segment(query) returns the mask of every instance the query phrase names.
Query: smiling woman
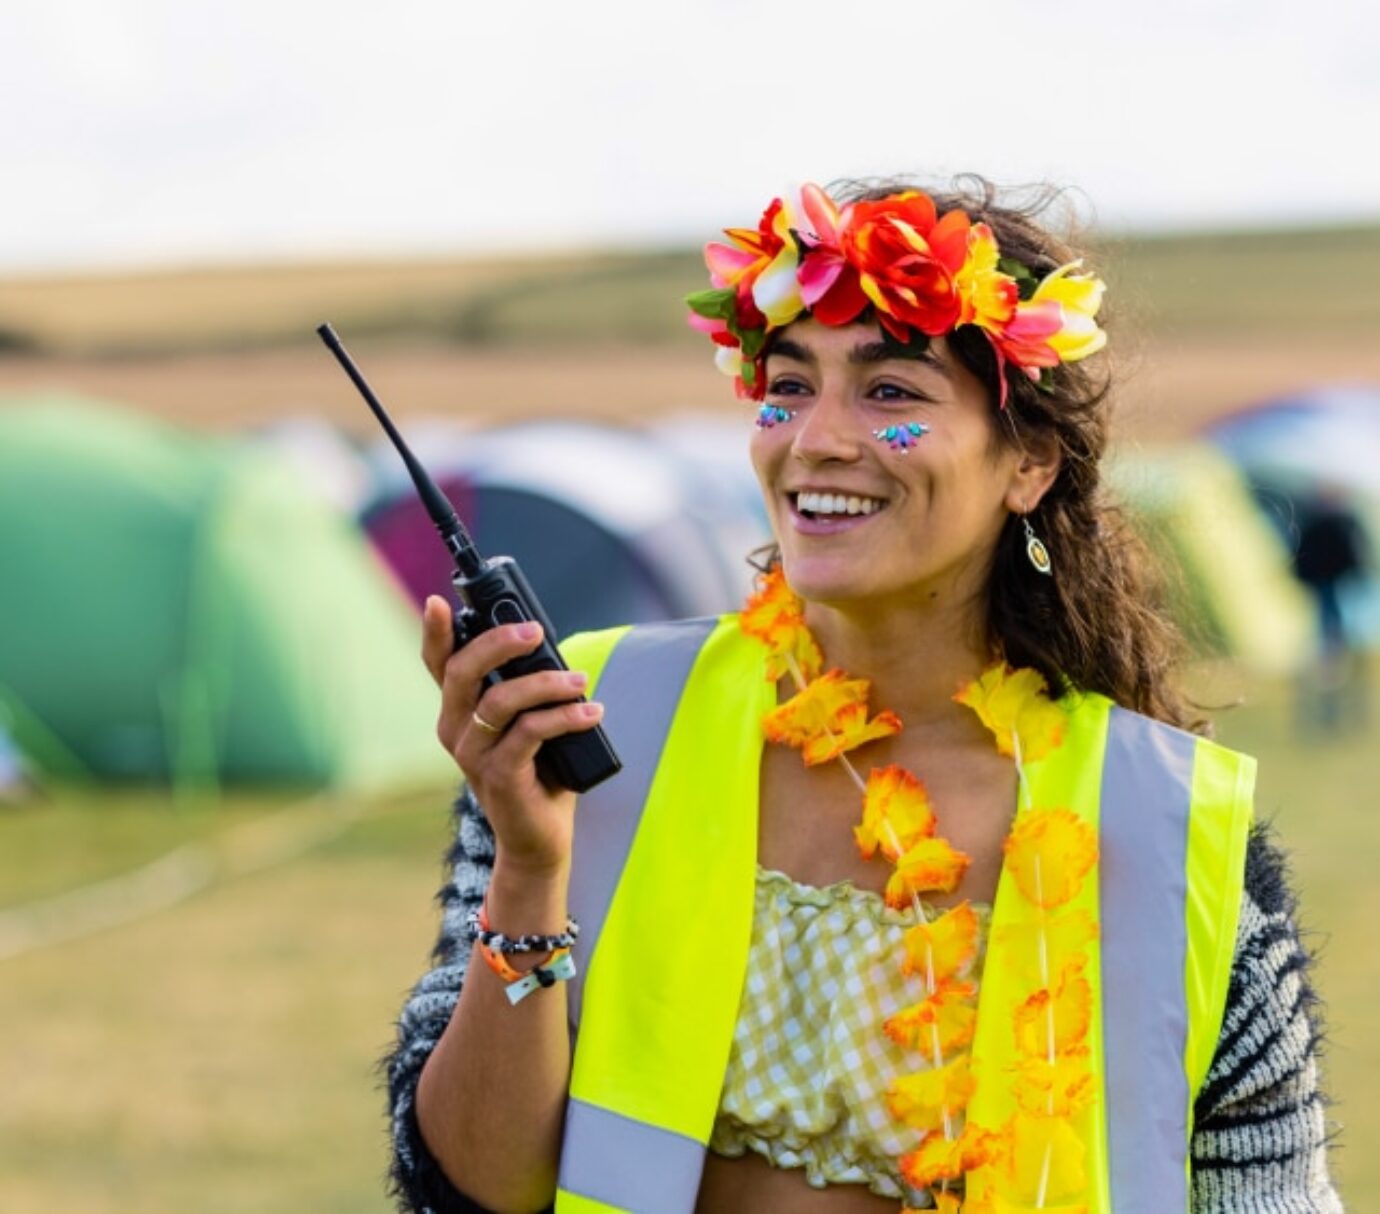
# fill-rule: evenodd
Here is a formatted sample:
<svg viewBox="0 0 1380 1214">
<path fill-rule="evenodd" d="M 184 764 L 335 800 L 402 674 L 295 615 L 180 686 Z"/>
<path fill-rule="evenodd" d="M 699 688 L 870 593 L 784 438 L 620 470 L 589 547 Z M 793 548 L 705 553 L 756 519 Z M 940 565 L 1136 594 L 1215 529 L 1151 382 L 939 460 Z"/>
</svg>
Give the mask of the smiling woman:
<svg viewBox="0 0 1380 1214">
<path fill-rule="evenodd" d="M 407 1003 L 390 1069 L 397 1194 L 409 1210 L 597 1210 L 875 1214 L 897 1206 L 973 1214 L 1335 1211 L 1313 1052 L 1312 998 L 1275 851 L 1251 822 L 1254 761 L 1198 737 L 1170 678 L 1174 635 L 1157 610 L 1144 556 L 1099 485 L 1108 428 L 1100 281 L 1029 213 L 999 205 L 988 187 L 942 196 L 891 184 L 773 201 L 758 224 L 706 249 L 712 287 L 689 301 L 741 394 L 759 403 L 752 455 L 777 540 L 757 592 L 738 616 L 573 637 L 563 647 L 573 670 L 487 684 L 486 673 L 537 645 L 537 629 L 495 628 L 453 655 L 449 611 L 430 602 L 423 653 L 441 690 L 440 737 L 466 775 L 437 964 Z M 542 739 L 590 727 L 604 714 L 626 771 L 580 799 L 538 781 L 532 760 Z M 597 679 L 599 705 L 578 698 Z"/>
</svg>

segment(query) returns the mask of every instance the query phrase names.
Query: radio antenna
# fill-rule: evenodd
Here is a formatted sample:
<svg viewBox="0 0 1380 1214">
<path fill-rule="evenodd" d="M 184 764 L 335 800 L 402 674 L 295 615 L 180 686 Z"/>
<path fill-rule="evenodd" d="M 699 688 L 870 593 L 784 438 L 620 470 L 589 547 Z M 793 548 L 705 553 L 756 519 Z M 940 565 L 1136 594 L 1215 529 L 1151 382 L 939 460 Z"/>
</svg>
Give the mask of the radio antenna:
<svg viewBox="0 0 1380 1214">
<path fill-rule="evenodd" d="M 428 513 L 455 561 L 457 570 L 470 579 L 484 571 L 486 564 L 451 503 L 415 457 L 330 324 L 324 323 L 317 327 L 317 334 L 334 355 L 367 403 L 401 457 Z"/>
</svg>

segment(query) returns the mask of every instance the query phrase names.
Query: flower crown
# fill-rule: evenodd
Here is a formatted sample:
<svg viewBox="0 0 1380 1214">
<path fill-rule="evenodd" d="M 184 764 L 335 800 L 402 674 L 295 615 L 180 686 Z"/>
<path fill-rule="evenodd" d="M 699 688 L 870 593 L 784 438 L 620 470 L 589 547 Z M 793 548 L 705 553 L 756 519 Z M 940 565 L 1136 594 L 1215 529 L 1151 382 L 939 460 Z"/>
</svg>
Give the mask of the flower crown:
<svg viewBox="0 0 1380 1214">
<path fill-rule="evenodd" d="M 719 368 L 736 378 L 739 395 L 760 401 L 765 395 L 764 359 L 767 335 L 807 313 L 826 326 L 848 326 L 871 306 L 886 335 L 904 344 L 973 324 L 984 332 L 996 355 L 1003 407 L 1006 403 L 1005 365 L 1011 363 L 1036 382 L 1047 385 L 1047 368 L 1085 358 L 1104 347 L 1107 336 L 1094 320 L 1106 285 L 1094 275 L 1076 273 L 1082 262 L 1067 263 L 1038 280 L 1026 265 L 1002 256 L 991 228 L 957 208 L 940 215 L 932 198 L 917 189 L 839 207 L 819 186 L 805 185 L 795 207 L 777 197 L 765 210 L 756 229 L 725 229 L 730 244 L 709 243 L 704 254 L 713 288 L 687 296 L 691 325 L 713 338 Z"/>
</svg>

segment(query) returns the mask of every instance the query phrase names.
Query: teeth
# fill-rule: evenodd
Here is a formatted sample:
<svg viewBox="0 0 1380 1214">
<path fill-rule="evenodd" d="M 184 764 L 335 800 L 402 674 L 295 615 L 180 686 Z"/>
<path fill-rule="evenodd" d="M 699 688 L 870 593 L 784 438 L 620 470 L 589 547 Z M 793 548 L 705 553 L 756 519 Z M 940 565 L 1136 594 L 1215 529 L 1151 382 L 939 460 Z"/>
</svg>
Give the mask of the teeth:
<svg viewBox="0 0 1380 1214">
<path fill-rule="evenodd" d="M 837 494 L 808 492 L 797 494 L 797 508 L 802 511 L 819 515 L 855 515 L 859 514 L 868 515 L 882 508 L 884 502 L 874 498 Z"/>
</svg>

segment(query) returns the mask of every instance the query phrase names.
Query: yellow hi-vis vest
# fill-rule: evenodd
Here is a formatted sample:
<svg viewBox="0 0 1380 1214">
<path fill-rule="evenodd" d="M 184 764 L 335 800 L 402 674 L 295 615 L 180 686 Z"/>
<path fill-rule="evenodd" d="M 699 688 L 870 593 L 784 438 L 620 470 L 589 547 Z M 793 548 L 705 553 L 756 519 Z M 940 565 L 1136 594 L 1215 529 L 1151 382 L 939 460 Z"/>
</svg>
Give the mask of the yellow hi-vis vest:
<svg viewBox="0 0 1380 1214">
<path fill-rule="evenodd" d="M 732 616 L 584 635 L 563 646 L 570 665 L 588 672 L 606 709 L 606 727 L 626 766 L 622 774 L 579 799 L 570 907 L 581 923 L 582 973 L 569 990 L 574 1049 L 556 1204 L 557 1213 L 622 1210 L 643 1214 L 692 1214 L 733 1039 L 752 926 L 762 715 L 776 704 L 757 644 L 742 636 Z M 1092 1108 L 1073 1122 L 1086 1150 L 1091 1214 L 1159 1214 L 1188 1208 L 1193 1103 L 1209 1068 L 1221 1026 L 1238 920 L 1255 761 L 1087 694 L 1068 697 L 1069 725 L 1063 745 L 1027 768 L 1034 805 L 1069 808 L 1099 831 L 1099 879 L 1083 895 L 1101 930 L 1088 967 L 1094 1002 L 1090 1038 L 1100 1090 Z M 973 1052 L 978 1075 L 998 1074 L 1015 1057 L 1011 1015 L 1019 994 L 994 937 L 1021 914 L 1018 891 L 1004 872 L 996 895 Z M 987 1128 L 1001 1126 L 1012 1106 L 1005 1084 L 980 1082 L 967 1116 Z"/>
</svg>

